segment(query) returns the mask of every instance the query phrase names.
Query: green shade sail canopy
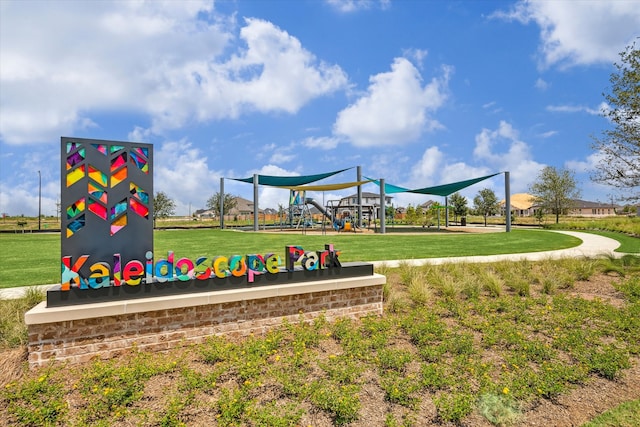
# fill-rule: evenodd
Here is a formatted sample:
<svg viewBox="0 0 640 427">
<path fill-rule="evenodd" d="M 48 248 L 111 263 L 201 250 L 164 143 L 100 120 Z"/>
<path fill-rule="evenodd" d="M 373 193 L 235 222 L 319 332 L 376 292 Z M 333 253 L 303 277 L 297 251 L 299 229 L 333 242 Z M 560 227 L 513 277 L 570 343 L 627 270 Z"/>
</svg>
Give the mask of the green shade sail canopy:
<svg viewBox="0 0 640 427">
<path fill-rule="evenodd" d="M 442 185 L 417 189 L 413 189 L 413 190 L 388 184 L 385 183 L 385 193 L 392 193 L 405 192 L 419 194 L 425 194 L 436 195 L 445 197 L 467 187 L 493 177 L 503 172 L 499 172 L 493 174 L 477 178 Z M 380 185 L 379 180 L 372 180 L 375 184 Z"/>
<path fill-rule="evenodd" d="M 300 176 L 288 176 L 284 177 L 265 175 L 258 175 L 258 184 L 262 185 L 280 187 L 291 187 L 305 185 L 334 175 L 345 171 L 352 168 L 347 168 L 341 170 L 320 174 Z M 229 178 L 231 179 L 247 183 L 253 183 L 254 179 L 252 176 L 248 178 Z"/>
<path fill-rule="evenodd" d="M 385 183 L 385 193 L 388 194 L 397 193 L 408 192 L 412 190 L 406 188 L 397 186 L 390 184 Z M 381 181 L 366 177 L 365 178 L 379 186 L 380 186 L 380 182 Z"/>
</svg>

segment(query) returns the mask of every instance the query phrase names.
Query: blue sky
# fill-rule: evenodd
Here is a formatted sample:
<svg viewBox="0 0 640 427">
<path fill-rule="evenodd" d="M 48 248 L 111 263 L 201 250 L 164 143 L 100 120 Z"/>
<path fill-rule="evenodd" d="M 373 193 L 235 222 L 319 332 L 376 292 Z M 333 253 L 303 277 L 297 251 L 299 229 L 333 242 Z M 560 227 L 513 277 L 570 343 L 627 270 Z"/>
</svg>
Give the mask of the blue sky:
<svg viewBox="0 0 640 427">
<path fill-rule="evenodd" d="M 206 200 L 218 190 L 220 177 L 243 178 L 258 174 L 287 176 L 314 174 L 355 167 L 324 182 L 355 182 L 357 165 L 365 175 L 411 189 L 442 184 L 510 170 L 512 194 L 526 191 L 544 165 L 574 170 L 584 200 L 607 202 L 617 194 L 612 188 L 591 183 L 588 174 L 600 157 L 591 147 L 591 138 L 610 125 L 600 114 L 618 53 L 640 36 L 640 1 L 411 1 L 407 0 L 191 1 L 0 1 L 0 213 L 37 215 L 39 170 L 42 176 L 42 212 L 53 216 L 60 193 L 59 146 L 60 136 L 144 142 L 154 144 L 156 191 L 165 191 L 177 204 L 177 214 L 185 215 L 205 206 Z M 260 208 L 287 204 L 287 190 L 260 188 Z M 462 191 L 471 200 L 485 186 L 504 197 L 504 181 L 502 175 Z M 252 199 L 253 186 L 225 179 L 225 192 Z M 429 196 L 394 194 L 394 205 L 422 204 Z M 313 196 L 326 201 L 356 192 L 352 189 Z M 366 184 L 364 191 L 378 192 L 376 185 Z"/>
</svg>

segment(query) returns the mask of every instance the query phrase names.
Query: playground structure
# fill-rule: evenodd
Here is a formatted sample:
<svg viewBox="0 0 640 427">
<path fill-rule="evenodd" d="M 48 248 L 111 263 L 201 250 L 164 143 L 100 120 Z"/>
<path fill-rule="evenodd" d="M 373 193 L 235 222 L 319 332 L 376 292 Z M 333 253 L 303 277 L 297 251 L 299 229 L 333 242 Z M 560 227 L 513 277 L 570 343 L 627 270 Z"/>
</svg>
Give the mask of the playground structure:
<svg viewBox="0 0 640 427">
<path fill-rule="evenodd" d="M 325 206 L 317 202 L 315 199 L 306 197 L 306 191 L 302 190 L 290 190 L 288 214 L 288 227 L 297 229 L 302 228 L 314 228 L 318 226 L 325 228 L 326 225 L 325 218 L 334 230 L 340 232 L 355 232 L 358 227 L 357 217 L 351 213 L 357 210 L 355 205 L 342 205 L 341 200 L 329 200 Z M 316 209 L 323 218 L 319 225 L 317 222 L 312 211 L 312 207 Z M 366 206 L 369 213 L 373 210 L 371 206 Z"/>
<path fill-rule="evenodd" d="M 386 228 L 386 193 L 396 193 L 400 192 L 417 194 L 441 196 L 445 198 L 445 226 L 449 227 L 449 217 L 448 196 L 467 187 L 504 173 L 505 203 L 506 218 L 505 225 L 505 232 L 511 232 L 510 172 L 506 171 L 467 180 L 425 188 L 411 189 L 388 184 L 382 178 L 378 180 L 361 176 L 361 166 L 357 166 L 357 181 L 337 184 L 313 185 L 307 185 L 345 171 L 351 168 L 320 174 L 301 176 L 289 176 L 283 177 L 254 174 L 251 178 L 230 178 L 234 180 L 253 184 L 254 193 L 254 231 L 259 231 L 259 213 L 258 205 L 259 185 L 271 186 L 290 190 L 289 219 L 290 226 L 306 228 L 314 225 L 313 216 L 308 205 L 315 207 L 330 223 L 333 228 L 339 231 L 354 230 L 362 227 L 363 214 L 362 193 L 362 185 L 372 183 L 378 185 L 380 192 L 379 202 L 381 206 L 375 206 L 367 212 L 369 220 L 372 214 L 378 213 L 375 224 L 379 221 L 379 233 L 384 235 Z M 306 191 L 327 191 L 344 189 L 357 186 L 357 204 L 352 206 L 342 206 L 339 201 L 330 201 L 325 207 L 311 199 L 305 197 Z M 220 227 L 224 229 L 224 211 L 222 202 L 224 193 L 224 178 L 220 178 Z M 351 211 L 354 206 L 357 210 L 354 218 Z"/>
<path fill-rule="evenodd" d="M 285 225 L 289 228 L 301 229 L 320 227 L 324 230 L 328 222 L 333 229 L 338 232 L 355 232 L 359 229 L 363 228 L 364 220 L 370 224 L 378 209 L 376 205 L 366 204 L 358 205 L 350 203 L 346 203 L 345 199 L 339 200 L 329 200 L 324 206 L 313 198 L 306 196 L 306 190 L 290 190 L 289 197 L 289 205 L 287 213 L 287 220 Z M 362 212 L 362 217 L 358 218 L 358 212 Z M 313 208 L 319 213 L 314 214 Z M 319 222 L 317 216 L 321 217 Z"/>
</svg>

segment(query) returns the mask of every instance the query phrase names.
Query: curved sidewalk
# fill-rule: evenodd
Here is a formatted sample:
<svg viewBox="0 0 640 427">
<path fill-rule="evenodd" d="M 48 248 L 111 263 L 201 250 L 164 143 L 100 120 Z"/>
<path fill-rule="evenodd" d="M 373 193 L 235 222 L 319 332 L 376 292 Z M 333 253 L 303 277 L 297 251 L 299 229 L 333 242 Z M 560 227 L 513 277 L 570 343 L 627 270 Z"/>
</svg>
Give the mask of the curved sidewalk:
<svg viewBox="0 0 640 427">
<path fill-rule="evenodd" d="M 582 244 L 572 248 L 548 251 L 523 253 L 480 256 L 453 257 L 439 258 L 411 259 L 382 261 L 375 261 L 371 263 L 375 266 L 397 267 L 400 265 L 409 265 L 418 266 L 428 264 L 437 265 L 445 263 L 486 263 L 503 261 L 507 260 L 516 261 L 526 260 L 535 261 L 554 259 L 586 257 L 598 257 L 603 256 L 620 257 L 624 254 L 613 252 L 620 246 L 619 242 L 613 239 L 590 233 L 567 231 L 552 231 L 573 236 L 582 240 Z"/>
<path fill-rule="evenodd" d="M 370 262 L 375 266 L 397 267 L 401 265 L 411 265 L 418 266 L 426 264 L 436 265 L 446 263 L 484 263 L 508 260 L 516 261 L 525 260 L 536 261 L 540 260 L 585 257 L 607 256 L 618 257 L 624 255 L 613 251 L 621 245 L 617 240 L 589 233 L 566 231 L 553 231 L 577 237 L 582 240 L 582 244 L 573 248 L 558 250 L 526 253 L 459 257 L 412 259 L 380 261 Z M 0 299 L 12 299 L 22 297 L 26 290 L 36 288 L 45 291 L 53 285 L 43 285 L 0 289 Z"/>
</svg>

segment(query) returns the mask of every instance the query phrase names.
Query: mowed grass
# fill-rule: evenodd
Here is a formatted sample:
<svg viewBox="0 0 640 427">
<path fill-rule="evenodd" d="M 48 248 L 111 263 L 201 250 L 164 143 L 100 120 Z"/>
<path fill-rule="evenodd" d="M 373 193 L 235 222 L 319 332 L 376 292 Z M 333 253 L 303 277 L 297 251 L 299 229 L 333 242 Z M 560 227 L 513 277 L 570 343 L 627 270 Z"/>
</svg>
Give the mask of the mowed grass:
<svg viewBox="0 0 640 427">
<path fill-rule="evenodd" d="M 616 249 L 616 252 L 624 253 L 639 254 L 640 252 L 640 238 L 627 235 L 619 232 L 603 231 L 583 230 L 587 232 L 616 240 L 620 242 L 621 246 Z"/>
<path fill-rule="evenodd" d="M 260 254 L 275 253 L 283 256 L 286 245 L 298 245 L 309 251 L 324 249 L 324 244 L 334 244 L 335 248 L 341 251 L 340 261 L 369 261 L 486 255 L 533 252 L 569 248 L 581 244 L 579 239 L 558 233 L 533 230 L 515 230 L 509 233 L 430 233 L 420 234 L 322 235 L 283 233 L 263 233 L 208 229 L 204 230 L 170 230 L 156 231 L 154 235 L 154 253 L 156 259 L 167 257 L 167 251 L 173 251 L 177 257 L 186 257 L 192 259 L 202 256 Z M 0 269 L 0 288 L 56 283 L 60 282 L 60 234 L 0 234 L 0 240 L 2 269 Z"/>
</svg>

